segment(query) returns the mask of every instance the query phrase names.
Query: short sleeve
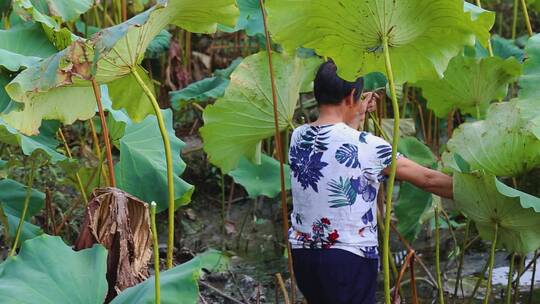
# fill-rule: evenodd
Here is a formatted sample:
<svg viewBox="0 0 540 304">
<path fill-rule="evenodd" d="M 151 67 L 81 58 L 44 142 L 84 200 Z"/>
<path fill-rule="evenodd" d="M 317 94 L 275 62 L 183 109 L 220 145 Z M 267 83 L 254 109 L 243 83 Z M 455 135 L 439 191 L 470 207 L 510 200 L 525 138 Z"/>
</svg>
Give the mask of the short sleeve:
<svg viewBox="0 0 540 304">
<path fill-rule="evenodd" d="M 368 136 L 364 135 L 364 141 L 360 143 L 360 147 L 363 151 L 368 152 L 366 156 L 368 159 L 368 166 L 365 167 L 364 173 L 367 178 L 375 182 L 383 182 L 387 177 L 383 171 L 391 165 L 392 157 L 392 146 L 386 140 L 368 133 Z M 397 160 L 401 157 L 401 153 L 397 153 Z"/>
</svg>

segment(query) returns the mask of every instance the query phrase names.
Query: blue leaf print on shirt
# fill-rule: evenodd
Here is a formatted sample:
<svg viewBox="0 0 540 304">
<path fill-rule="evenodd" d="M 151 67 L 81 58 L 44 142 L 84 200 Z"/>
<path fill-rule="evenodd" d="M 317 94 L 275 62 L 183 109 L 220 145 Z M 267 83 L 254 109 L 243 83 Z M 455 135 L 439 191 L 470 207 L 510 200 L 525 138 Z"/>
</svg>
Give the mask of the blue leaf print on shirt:
<svg viewBox="0 0 540 304">
<path fill-rule="evenodd" d="M 350 144 L 346 143 L 348 144 L 343 144 L 336 152 L 335 157 L 338 162 L 345 165 L 346 166 L 352 168 L 358 168 L 362 167 L 358 159 L 358 147 L 354 145 Z"/>
<path fill-rule="evenodd" d="M 327 142 L 330 136 L 328 135 L 331 130 L 326 130 L 332 125 L 328 125 L 324 126 L 310 126 L 305 133 L 301 135 L 302 141 L 300 144 L 301 147 L 307 149 L 312 150 L 316 152 L 322 151 L 326 151 L 328 148 L 329 142 Z"/>
<path fill-rule="evenodd" d="M 380 159 L 382 160 L 384 165 L 386 166 L 390 164 L 391 163 L 392 147 L 389 145 L 380 145 L 376 147 L 377 151 L 376 151 L 378 159 Z"/>
<path fill-rule="evenodd" d="M 348 178 L 343 179 L 341 176 L 338 180 L 334 180 L 330 181 L 328 185 L 329 186 L 328 191 L 332 192 L 329 196 L 333 198 L 333 199 L 329 201 L 330 205 L 330 208 L 337 208 L 345 206 L 352 206 L 356 202 L 357 194 L 358 194 L 353 186 L 352 187 L 351 180 Z"/>
<path fill-rule="evenodd" d="M 378 253 L 377 246 L 372 246 L 368 247 L 360 248 L 360 249 L 364 255 L 364 257 L 371 259 L 377 259 L 379 258 Z"/>
<path fill-rule="evenodd" d="M 290 166 L 294 176 L 302 186 L 304 190 L 311 186 L 315 192 L 318 192 L 318 188 L 317 184 L 322 176 L 321 170 L 329 164 L 320 160 L 323 156 L 323 152 L 311 153 L 311 150 L 302 148 L 295 146 L 291 146 L 290 155 L 291 162 Z"/>
<path fill-rule="evenodd" d="M 377 192 L 376 188 L 371 185 L 368 181 L 368 180 L 363 177 L 359 177 L 357 178 L 352 178 L 351 180 L 351 184 L 357 193 L 362 195 L 362 199 L 366 202 L 370 202 L 375 200 L 377 193 Z"/>
<path fill-rule="evenodd" d="M 371 207 L 361 218 L 363 223 L 366 224 L 367 224 L 372 222 L 374 218 L 373 215 Z"/>
<path fill-rule="evenodd" d="M 367 144 L 367 140 L 366 138 L 368 134 L 367 132 L 361 132 L 359 136 L 359 139 L 360 143 Z"/>
</svg>

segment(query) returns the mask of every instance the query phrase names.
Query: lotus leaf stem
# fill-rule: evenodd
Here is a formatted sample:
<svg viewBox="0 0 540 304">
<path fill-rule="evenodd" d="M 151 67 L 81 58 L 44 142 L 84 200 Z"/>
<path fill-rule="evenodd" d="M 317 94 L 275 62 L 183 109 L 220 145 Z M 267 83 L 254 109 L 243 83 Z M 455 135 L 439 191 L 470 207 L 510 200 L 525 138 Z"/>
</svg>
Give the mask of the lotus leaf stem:
<svg viewBox="0 0 540 304">
<path fill-rule="evenodd" d="M 532 29 L 531 23 L 528 12 L 526 0 L 520 0 L 523 13 L 529 37 L 532 37 L 534 33 Z"/>
<path fill-rule="evenodd" d="M 468 241 L 470 229 L 470 225 L 471 221 L 468 217 L 466 224 L 465 231 L 465 235 L 462 243 L 458 266 L 457 273 L 454 290 L 453 298 L 456 299 L 459 287 L 462 286 L 461 277 L 464 258 L 466 247 Z M 462 294 L 463 296 L 463 291 Z"/>
<path fill-rule="evenodd" d="M 292 261 L 292 254 L 290 244 L 288 241 L 288 233 L 289 227 L 288 218 L 287 197 L 285 176 L 284 169 L 284 156 L 280 131 L 278 115 L 278 101 L 276 83 L 273 66 L 272 57 L 272 50 L 270 40 L 270 35 L 268 30 L 267 17 L 263 0 L 259 0 L 259 3 L 263 19 L 266 43 L 266 48 L 268 60 L 269 73 L 271 84 L 273 106 L 273 110 L 275 134 L 275 142 L 277 154 L 279 160 L 280 166 L 281 196 L 281 204 L 284 240 L 287 246 L 288 268 L 291 280 L 291 302 L 295 304 L 295 295 L 296 285 L 294 281 L 294 273 Z"/>
<path fill-rule="evenodd" d="M 158 237 L 156 225 L 156 203 L 152 201 L 150 210 L 151 212 L 151 230 L 153 238 L 153 249 L 155 280 L 155 303 L 160 304 L 160 262 L 159 258 Z"/>
<path fill-rule="evenodd" d="M 107 128 L 106 120 L 104 112 L 102 105 L 101 97 L 101 93 L 97 83 L 95 79 L 92 79 L 92 86 L 96 101 L 100 118 L 102 130 L 103 135 L 106 149 L 106 153 L 109 172 L 109 176 L 110 186 L 116 187 L 116 184 L 114 170 L 114 165 L 112 156 L 112 152 L 110 140 L 108 126 Z"/>
<path fill-rule="evenodd" d="M 27 177 L 27 185 L 24 202 L 23 204 L 23 208 L 16 232 L 15 238 L 13 243 L 11 249 L 9 256 L 14 256 L 19 242 L 20 236 L 22 231 L 30 201 L 31 196 L 33 188 L 34 176 L 35 171 L 36 167 L 36 160 L 32 159 L 31 169 Z"/>
<path fill-rule="evenodd" d="M 515 257 L 516 256 L 515 252 L 511 254 L 511 258 L 509 266 L 508 280 L 507 285 L 505 297 L 505 302 L 506 304 L 510 304 L 511 303 L 512 295 L 512 284 L 514 271 Z"/>
<path fill-rule="evenodd" d="M 474 288 L 467 302 L 467 304 L 472 304 L 476 294 L 480 286 L 483 281 L 483 276 L 487 270 L 490 261 L 488 260 L 485 264 L 476 283 Z"/>
<path fill-rule="evenodd" d="M 514 0 L 513 7 L 513 17 L 512 24 L 511 39 L 514 40 L 516 39 L 517 29 L 517 22 L 518 14 L 519 0 Z"/>
<path fill-rule="evenodd" d="M 439 304 L 445 304 L 444 297 L 444 292 L 442 282 L 442 276 L 440 262 L 440 232 L 439 211 L 439 207 L 435 206 L 434 210 L 435 228 L 435 250 L 436 268 L 437 282 L 438 296 L 438 300 Z"/>
<path fill-rule="evenodd" d="M 174 233 L 174 222 L 175 208 L 174 203 L 175 199 L 174 184 L 174 176 L 172 156 L 170 141 L 162 114 L 156 98 L 148 87 L 144 82 L 136 70 L 136 68 L 132 68 L 131 72 L 151 102 L 157 120 L 164 146 L 166 159 L 168 190 L 168 230 L 167 253 L 167 260 L 166 265 L 168 269 L 172 268 L 173 264 Z"/>
<path fill-rule="evenodd" d="M 494 264 L 495 255 L 497 242 L 498 232 L 498 224 L 496 221 L 494 231 L 494 237 L 492 243 L 489 259 L 488 277 L 487 281 L 486 294 L 484 300 L 484 304 L 489 304 L 489 300 L 491 295 L 492 284 L 492 280 Z"/>
<path fill-rule="evenodd" d="M 514 288 L 513 303 L 517 303 L 518 298 L 519 299 L 520 290 L 519 286 L 520 287 L 521 276 L 522 276 L 524 272 L 525 256 L 521 255 L 519 255 L 518 258 L 519 263 L 518 274 Z"/>
<path fill-rule="evenodd" d="M 529 304 L 532 304 L 535 281 L 536 271 L 537 266 L 537 262 L 538 248 L 535 252 L 535 253 L 533 256 L 533 267 L 531 281 L 530 285 L 529 300 Z"/>
<path fill-rule="evenodd" d="M 86 206 L 88 203 L 88 199 L 86 193 L 86 191 L 83 185 L 82 181 L 78 172 L 76 172 L 75 175 L 81 194 Z M 73 159 L 72 154 L 68 144 L 61 128 L 60 127 L 58 132 L 61 139 L 66 150 L 67 156 L 68 154 L 69 159 Z"/>
<path fill-rule="evenodd" d="M 390 283 L 390 267 L 389 263 L 390 255 L 390 246 L 389 242 L 390 236 L 390 228 L 392 209 L 392 198 L 397 166 L 397 148 L 399 137 L 399 108 L 395 86 L 394 77 L 390 57 L 388 37 L 384 35 L 383 40 L 383 44 L 386 70 L 391 94 L 392 105 L 394 117 L 394 122 L 392 144 L 392 151 L 390 171 L 387 187 L 386 200 L 386 209 L 384 226 L 383 249 L 383 256 L 384 288 L 385 304 L 391 304 Z"/>
</svg>

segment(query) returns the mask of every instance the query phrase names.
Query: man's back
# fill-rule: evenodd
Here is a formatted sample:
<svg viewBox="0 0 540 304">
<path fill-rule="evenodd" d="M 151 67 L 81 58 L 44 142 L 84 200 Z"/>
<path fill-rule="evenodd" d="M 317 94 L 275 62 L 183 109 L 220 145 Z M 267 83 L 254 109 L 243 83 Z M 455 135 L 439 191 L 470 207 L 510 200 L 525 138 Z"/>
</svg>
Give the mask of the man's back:
<svg viewBox="0 0 540 304">
<path fill-rule="evenodd" d="M 293 248 L 339 248 L 367 258 L 378 258 L 377 243 L 376 200 L 383 169 L 389 165 L 391 160 L 391 146 L 382 139 L 365 132 L 359 132 L 342 123 L 317 126 L 304 125 L 293 131 L 289 156 L 289 161 L 291 166 L 293 203 L 294 209 L 291 216 L 292 226 L 289 237 Z"/>
</svg>

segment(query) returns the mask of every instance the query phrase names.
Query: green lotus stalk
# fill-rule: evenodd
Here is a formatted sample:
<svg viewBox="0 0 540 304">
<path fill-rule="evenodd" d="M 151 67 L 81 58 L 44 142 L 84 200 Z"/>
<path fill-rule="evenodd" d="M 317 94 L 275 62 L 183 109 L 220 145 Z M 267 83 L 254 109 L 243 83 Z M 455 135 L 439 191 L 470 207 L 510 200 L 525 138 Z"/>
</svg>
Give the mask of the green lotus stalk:
<svg viewBox="0 0 540 304">
<path fill-rule="evenodd" d="M 505 303 L 507 304 L 511 304 L 512 294 L 512 284 L 514 271 L 515 257 L 516 255 L 514 251 L 511 256 L 511 260 L 509 265 L 509 269 L 507 285 L 505 297 Z"/>
<path fill-rule="evenodd" d="M 434 212 L 435 226 L 435 246 L 436 272 L 437 278 L 438 298 L 439 304 L 444 304 L 444 292 L 442 284 L 442 275 L 440 263 L 440 234 L 439 211 L 439 207 L 435 206 Z"/>
<path fill-rule="evenodd" d="M 160 262 L 159 258 L 158 237 L 156 225 L 156 203 L 152 201 L 151 206 L 151 228 L 153 239 L 153 249 L 155 280 L 155 303 L 160 304 Z"/>
<path fill-rule="evenodd" d="M 512 26 L 511 39 L 514 40 L 516 39 L 517 26 L 518 10 L 519 4 L 519 0 L 514 0 L 513 7 L 513 15 Z"/>
<path fill-rule="evenodd" d="M 397 148 L 399 137 L 399 107 L 395 87 L 394 76 L 391 64 L 389 49 L 388 37 L 384 36 L 382 39 L 384 51 L 385 63 L 386 70 L 391 94 L 392 106 L 394 114 L 394 121 L 392 145 L 392 151 L 390 171 L 387 187 L 386 202 L 386 209 L 384 226 L 383 249 L 384 288 L 385 302 L 387 304 L 391 304 L 390 285 L 390 264 L 389 266 L 390 252 L 389 242 L 390 234 L 390 228 L 392 209 L 392 198 L 397 166 L 396 157 L 397 159 Z"/>
<path fill-rule="evenodd" d="M 132 68 L 131 72 L 151 102 L 157 119 L 165 150 L 167 171 L 168 191 L 168 231 L 167 254 L 167 260 L 166 264 L 168 269 L 172 268 L 173 264 L 174 232 L 174 194 L 175 196 L 174 187 L 174 174 L 170 140 L 166 129 L 164 120 L 158 103 L 155 97 L 137 72 L 136 68 Z"/>
<path fill-rule="evenodd" d="M 486 292 L 486 293 L 483 304 L 489 304 L 489 300 L 491 295 L 492 283 L 492 278 L 494 265 L 494 261 L 496 248 L 497 241 L 498 227 L 498 223 L 495 223 L 494 239 L 493 240 L 490 253 L 489 260 L 489 266 L 487 283 Z"/>
<path fill-rule="evenodd" d="M 481 274 L 478 279 L 472 292 L 467 302 L 467 304 L 472 304 L 475 298 L 475 296 L 479 288 L 483 281 L 483 275 L 487 270 L 489 266 L 489 261 L 490 263 L 489 259 L 485 264 L 481 272 L 480 272 Z"/>
<path fill-rule="evenodd" d="M 520 287 L 521 276 L 522 276 L 524 272 L 525 256 L 521 255 L 518 256 L 519 260 L 519 268 L 518 268 L 516 281 L 514 287 L 514 294 L 512 303 L 517 303 L 517 299 L 519 299 L 520 290 L 519 286 Z"/>
<path fill-rule="evenodd" d="M 28 175 L 27 187 L 24 201 L 23 205 L 23 209 L 18 225 L 16 232 L 15 238 L 10 251 L 9 256 L 14 256 L 19 242 L 20 237 L 24 224 L 31 197 L 33 187 L 35 168 L 36 170 L 36 161 L 32 160 L 30 172 Z"/>
<path fill-rule="evenodd" d="M 291 302 L 295 304 L 295 294 L 296 286 L 294 280 L 294 272 L 292 258 L 292 253 L 290 244 L 288 241 L 288 233 L 289 227 L 288 218 L 287 197 L 284 164 L 284 156 L 279 125 L 277 103 L 278 105 L 278 100 L 277 91 L 272 59 L 272 51 L 269 30 L 268 32 L 267 16 L 263 0 L 259 0 L 259 3 L 263 19 L 266 43 L 266 48 L 268 59 L 268 64 L 271 84 L 273 107 L 273 113 L 275 133 L 275 140 L 277 155 L 279 160 L 280 166 L 281 196 L 281 204 L 283 227 L 284 238 L 287 247 L 288 267 L 291 280 Z"/>
<path fill-rule="evenodd" d="M 533 257 L 534 261 L 533 262 L 533 267 L 531 281 L 530 285 L 529 300 L 529 304 L 530 304 L 534 303 L 532 302 L 534 290 L 535 282 L 535 278 L 537 265 L 538 253 L 538 249 L 537 249 L 534 254 Z"/>
<path fill-rule="evenodd" d="M 455 299 L 457 297 L 458 289 L 459 285 L 460 287 L 462 269 L 464 260 L 465 251 L 469 236 L 471 219 L 467 219 L 465 230 L 465 235 L 462 243 L 458 266 L 457 273 L 454 290 L 453 298 Z"/>
<path fill-rule="evenodd" d="M 520 0 L 523 13 L 529 37 L 532 37 L 534 33 L 532 29 L 531 23 L 528 12 L 527 4 L 525 0 Z"/>
</svg>

